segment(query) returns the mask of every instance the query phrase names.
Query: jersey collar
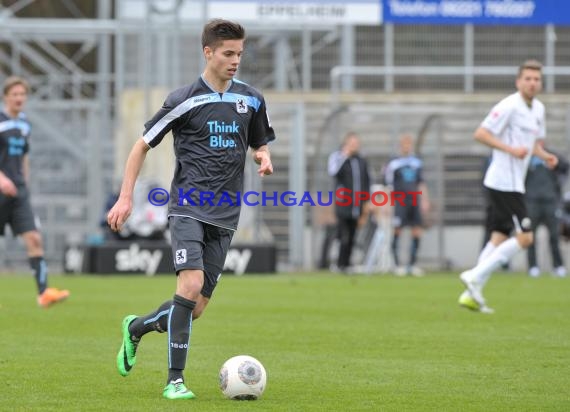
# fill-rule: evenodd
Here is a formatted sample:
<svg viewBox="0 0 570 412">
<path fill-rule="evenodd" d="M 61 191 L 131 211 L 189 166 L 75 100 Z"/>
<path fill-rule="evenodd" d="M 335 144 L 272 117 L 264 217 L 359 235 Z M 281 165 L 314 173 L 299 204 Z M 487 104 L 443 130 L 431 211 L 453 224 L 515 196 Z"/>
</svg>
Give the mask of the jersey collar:
<svg viewBox="0 0 570 412">
<path fill-rule="evenodd" d="M 209 84 L 207 80 L 204 77 L 202 73 L 200 76 L 200 77 L 204 84 L 213 92 L 218 93 L 222 93 L 222 94 L 228 91 L 231 87 L 233 83 L 233 79 L 230 79 L 230 80 L 226 89 L 222 92 L 217 91 L 213 86 Z"/>
<path fill-rule="evenodd" d="M 23 112 L 19 112 L 16 117 L 12 117 L 12 116 L 8 114 L 5 107 L 1 107 L 0 112 L 0 114 L 2 114 L 8 118 L 9 119 L 25 119 L 26 117 L 24 113 Z"/>
<path fill-rule="evenodd" d="M 529 105 L 520 91 L 517 92 L 517 93 L 521 102 L 522 102 L 524 106 L 531 110 L 533 109 L 535 98 L 532 99 Z"/>
</svg>

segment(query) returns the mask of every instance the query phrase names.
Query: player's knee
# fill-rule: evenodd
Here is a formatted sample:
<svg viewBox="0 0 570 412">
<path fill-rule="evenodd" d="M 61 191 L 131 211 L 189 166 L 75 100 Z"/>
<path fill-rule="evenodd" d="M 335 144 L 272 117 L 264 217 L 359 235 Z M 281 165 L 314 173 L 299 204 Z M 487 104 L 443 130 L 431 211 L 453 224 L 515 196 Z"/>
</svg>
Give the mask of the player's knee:
<svg viewBox="0 0 570 412">
<path fill-rule="evenodd" d="M 517 239 L 519 243 L 522 248 L 527 248 L 533 244 L 534 238 L 533 233 L 531 232 L 523 232 L 517 235 Z"/>
<path fill-rule="evenodd" d="M 195 300 L 200 291 L 202 287 L 202 282 L 195 279 L 188 279 L 179 289 L 179 294 L 187 299 L 191 300 Z"/>
<path fill-rule="evenodd" d="M 204 281 L 201 271 L 195 270 L 183 270 L 178 273 L 179 278 L 177 284 L 177 291 L 176 293 L 185 298 L 191 300 L 196 300 L 198 297 L 203 286 Z"/>
<path fill-rule="evenodd" d="M 34 255 L 38 255 L 41 254 L 43 246 L 42 241 L 41 234 L 37 231 L 32 231 L 24 234 L 24 238 L 26 246 L 29 252 Z"/>
</svg>

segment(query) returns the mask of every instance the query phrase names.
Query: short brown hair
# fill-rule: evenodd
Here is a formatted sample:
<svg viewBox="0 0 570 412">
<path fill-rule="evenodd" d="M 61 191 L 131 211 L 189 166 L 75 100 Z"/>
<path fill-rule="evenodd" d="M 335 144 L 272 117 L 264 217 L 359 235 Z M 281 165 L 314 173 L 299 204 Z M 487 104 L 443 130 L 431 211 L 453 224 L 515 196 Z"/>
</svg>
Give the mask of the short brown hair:
<svg viewBox="0 0 570 412">
<path fill-rule="evenodd" d="M 20 77 L 16 76 L 10 76 L 4 81 L 3 88 L 3 95 L 6 96 L 9 92 L 11 88 L 17 85 L 23 85 L 26 90 L 26 92 L 29 92 L 29 83 L 24 79 Z"/>
<path fill-rule="evenodd" d="M 204 27 L 202 34 L 202 48 L 209 47 L 215 49 L 223 40 L 240 40 L 245 39 L 245 31 L 244 27 L 237 23 L 221 19 L 215 19 L 208 22 Z"/>
<path fill-rule="evenodd" d="M 541 71 L 543 66 L 541 62 L 537 60 L 533 59 L 529 59 L 531 60 L 526 60 L 524 63 L 519 66 L 518 74 L 517 78 L 521 76 L 524 70 L 534 70 Z"/>
</svg>

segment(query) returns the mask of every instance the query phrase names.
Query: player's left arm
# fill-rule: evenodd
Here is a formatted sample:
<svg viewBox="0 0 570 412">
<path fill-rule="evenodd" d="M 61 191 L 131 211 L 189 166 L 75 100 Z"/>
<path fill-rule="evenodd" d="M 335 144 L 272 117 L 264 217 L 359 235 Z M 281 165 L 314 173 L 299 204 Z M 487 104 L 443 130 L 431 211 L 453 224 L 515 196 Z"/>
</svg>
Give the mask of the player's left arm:
<svg viewBox="0 0 570 412">
<path fill-rule="evenodd" d="M 249 146 L 253 149 L 252 155 L 255 162 L 260 166 L 257 171 L 260 176 L 271 175 L 273 172 L 273 168 L 268 143 L 275 139 L 275 134 L 270 122 L 263 97 L 259 96 L 261 102 L 259 108 L 254 113 L 251 119 L 251 127 L 248 139 Z"/>
<path fill-rule="evenodd" d="M 269 148 L 267 144 L 266 144 L 254 149 L 252 154 L 254 160 L 259 166 L 257 173 L 262 177 L 266 175 L 271 175 L 273 172 L 273 168 L 271 160 Z"/>
<path fill-rule="evenodd" d="M 549 152 L 544 149 L 544 139 L 540 139 L 535 142 L 533 150 L 533 155 L 535 155 L 544 161 L 550 169 L 555 168 L 558 163 L 558 157 L 552 153 Z"/>
<path fill-rule="evenodd" d="M 431 204 L 428 189 L 423 178 L 423 167 L 418 168 L 418 188 L 421 193 L 421 202 L 420 206 L 423 213 L 428 213 L 431 207 Z"/>
<path fill-rule="evenodd" d="M 423 182 L 419 183 L 418 188 L 421 193 L 421 208 L 423 213 L 426 213 L 430 211 L 431 205 L 429 194 L 427 186 L 425 183 L 426 182 Z"/>
</svg>

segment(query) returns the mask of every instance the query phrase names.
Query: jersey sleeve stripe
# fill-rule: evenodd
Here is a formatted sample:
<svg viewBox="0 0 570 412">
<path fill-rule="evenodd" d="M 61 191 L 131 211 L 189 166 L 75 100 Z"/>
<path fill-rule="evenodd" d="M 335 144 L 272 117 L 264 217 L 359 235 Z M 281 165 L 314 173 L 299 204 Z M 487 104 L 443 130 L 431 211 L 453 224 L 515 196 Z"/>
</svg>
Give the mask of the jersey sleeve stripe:
<svg viewBox="0 0 570 412">
<path fill-rule="evenodd" d="M 159 120 L 144 134 L 143 138 L 146 143 L 152 146 L 151 143 L 170 123 L 183 115 L 192 109 L 199 106 L 221 100 L 219 95 L 215 93 L 205 95 L 195 96 L 184 101 L 177 106 L 165 115 Z"/>
<path fill-rule="evenodd" d="M 10 119 L 12 120 L 8 120 L 1 122 L 0 123 L 0 133 L 8 130 L 15 129 L 19 129 L 21 132 L 23 136 L 27 136 L 30 132 L 30 128 L 29 124 L 25 121 L 21 120 L 16 120 Z"/>
</svg>

